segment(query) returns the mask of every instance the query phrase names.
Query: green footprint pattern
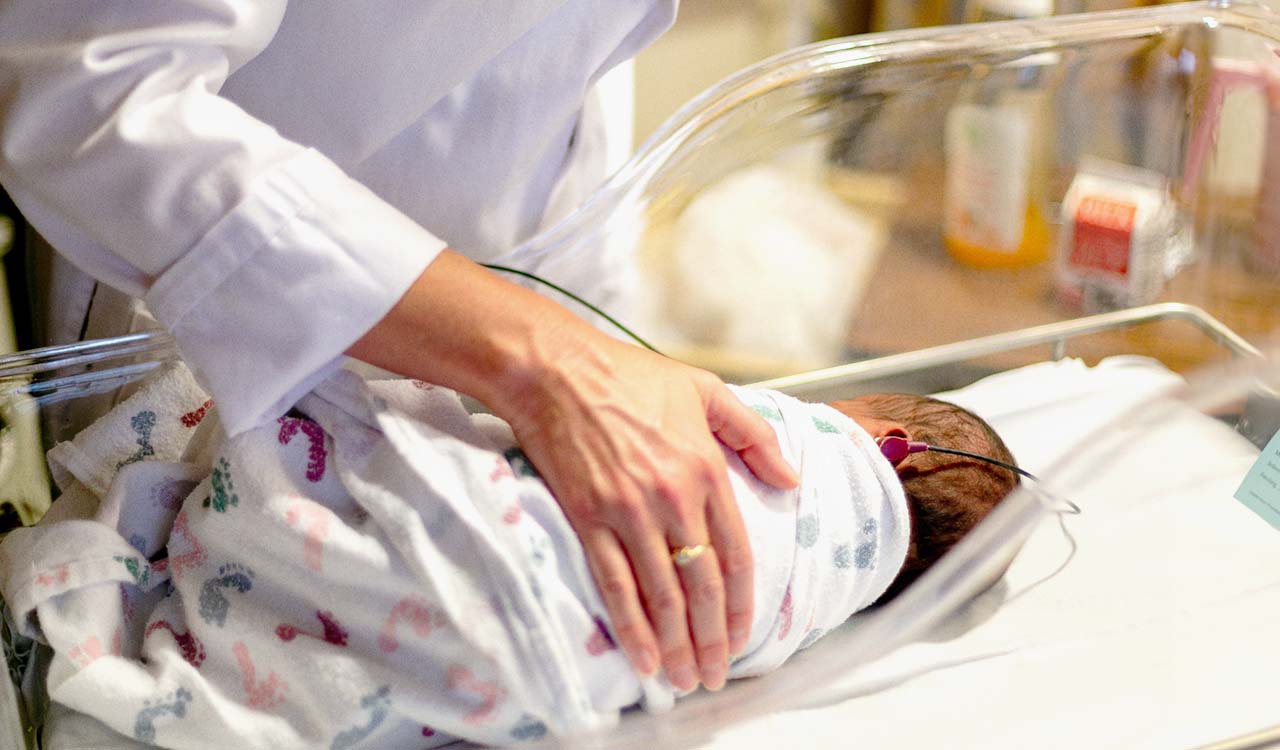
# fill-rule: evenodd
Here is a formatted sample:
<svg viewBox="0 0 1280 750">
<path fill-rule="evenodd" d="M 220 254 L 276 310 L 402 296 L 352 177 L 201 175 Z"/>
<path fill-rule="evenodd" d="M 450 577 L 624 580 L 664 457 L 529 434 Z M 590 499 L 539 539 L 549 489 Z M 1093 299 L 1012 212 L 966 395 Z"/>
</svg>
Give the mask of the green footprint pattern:
<svg viewBox="0 0 1280 750">
<path fill-rule="evenodd" d="M 229 462 L 224 458 L 220 457 L 212 473 L 211 480 L 213 494 L 202 502 L 203 507 L 211 507 L 215 512 L 224 513 L 232 506 L 238 506 L 239 502 L 238 496 L 234 492 L 234 485 L 232 481 Z"/>
</svg>

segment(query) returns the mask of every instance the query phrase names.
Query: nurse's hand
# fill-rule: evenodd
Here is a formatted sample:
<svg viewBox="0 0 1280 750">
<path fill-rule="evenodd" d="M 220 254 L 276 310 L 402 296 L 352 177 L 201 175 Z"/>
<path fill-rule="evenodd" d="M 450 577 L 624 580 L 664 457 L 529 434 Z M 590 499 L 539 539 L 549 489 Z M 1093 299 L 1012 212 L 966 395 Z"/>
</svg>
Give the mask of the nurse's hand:
<svg viewBox="0 0 1280 750">
<path fill-rule="evenodd" d="M 772 429 L 712 375 L 612 339 L 585 335 L 574 326 L 566 328 L 543 375 L 519 388 L 507 415 L 525 452 L 552 489 L 580 538 L 621 646 L 640 673 L 651 673 L 661 664 L 672 684 L 685 691 L 700 682 L 714 690 L 725 684 L 728 657 L 745 647 L 753 610 L 753 563 L 745 528 L 729 484 L 721 442 L 737 451 L 761 478 L 783 487 L 795 483 L 777 448 Z M 709 551 L 680 567 L 672 563 L 672 549 L 709 543 Z"/>
<path fill-rule="evenodd" d="M 540 471 L 580 537 L 620 645 L 639 673 L 651 674 L 661 665 L 676 688 L 691 689 L 699 682 L 718 689 L 725 681 L 728 656 L 745 648 L 753 607 L 752 557 L 743 523 L 730 489 L 721 443 L 736 451 L 759 478 L 781 488 L 797 482 L 779 449 L 772 429 L 712 375 L 605 336 L 545 298 L 502 280 L 448 251 L 435 261 L 391 313 L 348 352 L 373 364 L 449 387 L 476 397 L 511 424 L 527 456 Z M 681 567 L 672 563 L 672 549 L 709 542 L 711 551 Z"/>
</svg>

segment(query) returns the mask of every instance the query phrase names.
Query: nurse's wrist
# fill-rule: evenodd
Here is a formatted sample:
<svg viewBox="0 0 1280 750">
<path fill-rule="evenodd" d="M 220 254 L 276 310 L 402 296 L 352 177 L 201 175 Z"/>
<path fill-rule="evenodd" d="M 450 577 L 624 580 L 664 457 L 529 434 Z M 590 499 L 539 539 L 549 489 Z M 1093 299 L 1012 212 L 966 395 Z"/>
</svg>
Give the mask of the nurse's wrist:
<svg viewBox="0 0 1280 750">
<path fill-rule="evenodd" d="M 441 385 L 474 397 L 505 418 L 519 417 L 552 392 L 556 373 L 564 373 L 585 347 L 578 329 L 595 331 L 551 300 L 499 277 L 449 250 L 437 257 L 389 312 L 347 351 L 348 355 L 393 372 Z"/>
</svg>

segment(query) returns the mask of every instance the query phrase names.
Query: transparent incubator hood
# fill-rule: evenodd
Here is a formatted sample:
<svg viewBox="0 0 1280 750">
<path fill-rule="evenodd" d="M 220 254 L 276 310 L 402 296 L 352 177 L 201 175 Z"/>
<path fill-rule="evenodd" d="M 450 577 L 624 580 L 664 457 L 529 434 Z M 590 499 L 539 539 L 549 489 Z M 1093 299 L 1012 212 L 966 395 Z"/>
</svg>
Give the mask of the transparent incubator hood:
<svg viewBox="0 0 1280 750">
<path fill-rule="evenodd" d="M 663 351 L 742 383 L 1140 305 L 1172 301 L 1200 306 L 1247 338 L 1280 328 L 1280 196 L 1261 187 L 1280 180 L 1280 61 L 1273 51 L 1279 28 L 1273 15 L 1256 6 L 1205 3 L 1002 24 L 973 25 L 857 37 L 799 48 L 749 68 L 700 95 L 669 120 L 584 208 L 511 255 L 595 302 Z M 1095 356 L 1118 348 L 1159 358 L 1182 371 L 1220 353 L 1174 326 L 1155 326 L 1097 344 Z M 1033 360 L 1028 356 L 990 360 L 989 371 Z"/>
</svg>

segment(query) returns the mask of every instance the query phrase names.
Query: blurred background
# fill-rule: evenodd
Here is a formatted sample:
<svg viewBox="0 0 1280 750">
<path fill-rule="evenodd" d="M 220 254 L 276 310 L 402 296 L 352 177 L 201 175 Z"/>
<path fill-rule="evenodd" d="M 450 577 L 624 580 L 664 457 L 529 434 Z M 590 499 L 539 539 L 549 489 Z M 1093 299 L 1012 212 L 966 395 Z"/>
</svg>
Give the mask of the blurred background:
<svg viewBox="0 0 1280 750">
<path fill-rule="evenodd" d="M 673 28 L 636 59 L 636 141 L 637 145 L 683 104 L 709 86 L 732 73 L 780 51 L 809 42 L 850 35 L 1011 17 L 1098 11 L 1160 4 L 1142 0 L 1045 0 L 1026 2 L 1015 0 L 841 0 L 682 0 L 679 15 Z"/>
</svg>

